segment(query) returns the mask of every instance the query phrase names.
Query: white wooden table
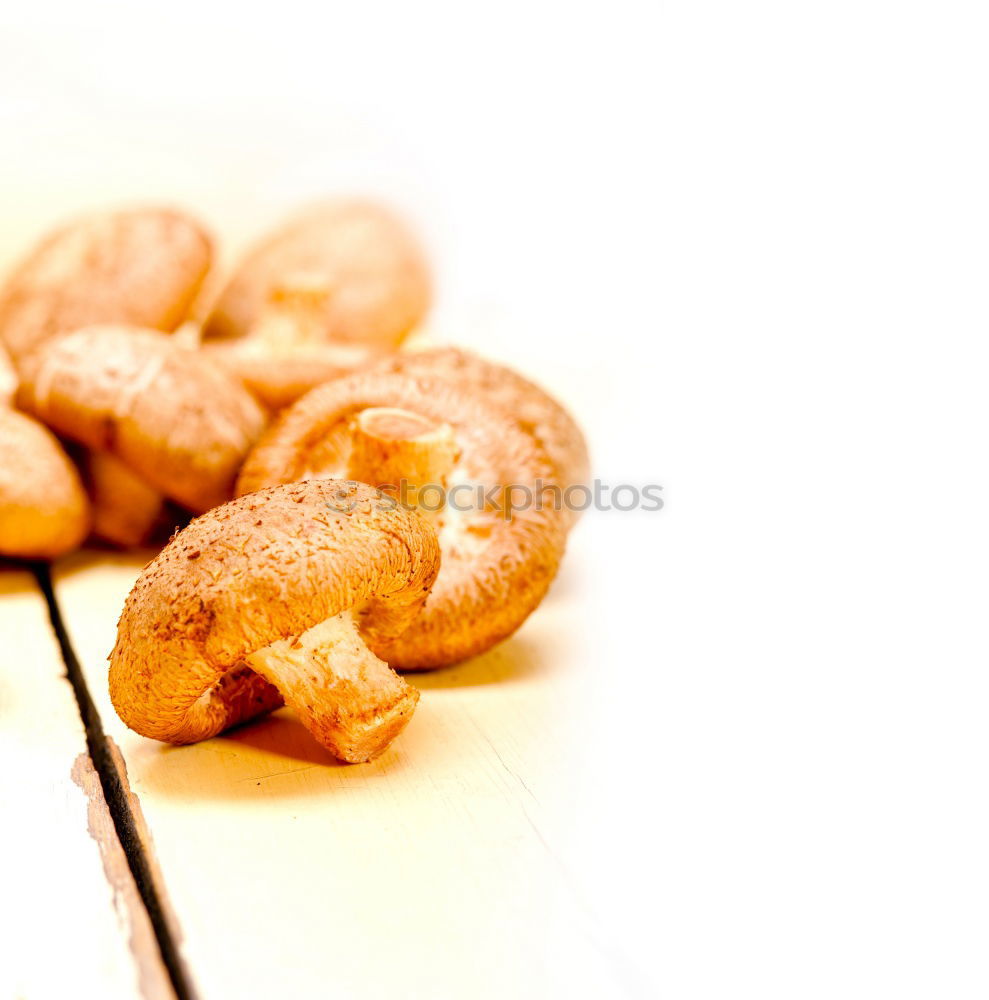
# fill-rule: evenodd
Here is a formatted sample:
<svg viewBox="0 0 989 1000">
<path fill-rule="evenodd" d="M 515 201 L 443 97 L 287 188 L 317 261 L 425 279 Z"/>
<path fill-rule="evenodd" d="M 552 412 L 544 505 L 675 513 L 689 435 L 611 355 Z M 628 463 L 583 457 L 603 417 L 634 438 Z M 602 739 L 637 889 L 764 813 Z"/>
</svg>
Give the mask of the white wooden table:
<svg viewBox="0 0 989 1000">
<path fill-rule="evenodd" d="M 554 590 L 517 636 L 487 654 L 452 669 L 410 677 L 424 693 L 412 725 L 384 756 L 370 765 L 342 766 L 313 741 L 288 710 L 196 747 L 174 748 L 144 739 L 123 727 L 109 703 L 105 670 L 120 607 L 148 555 L 83 551 L 53 570 L 56 603 L 103 730 L 112 769 L 129 785 L 131 816 L 140 828 L 136 850 L 161 918 L 157 942 L 87 755 L 86 737 L 39 586 L 24 568 L 0 573 L 0 619 L 7 642 L 0 682 L 5 718 L 0 737 L 14 766 L 4 770 L 4 799 L 15 824 L 14 956 L 4 970 L 13 996 L 60 996 L 82 971 L 104 996 L 169 997 L 171 986 L 157 946 L 163 940 L 178 992 L 199 996 L 493 997 L 557 995 L 574 981 L 615 992 L 555 842 L 566 831 L 575 778 L 572 766 L 581 671 L 571 669 L 581 631 L 579 545 Z M 42 958 L 56 940 L 58 962 Z"/>
<path fill-rule="evenodd" d="M 3 803 L 4 853 L 0 995 L 7 997 L 58 998 L 71 994 L 73 983 L 97 983 L 104 998 L 169 997 L 171 993 L 146 913 L 139 899 L 87 750 L 86 736 L 40 588 L 29 571 L 3 563 L 0 567 L 0 635 L 3 641 L 0 669 L 0 799 Z"/>
</svg>

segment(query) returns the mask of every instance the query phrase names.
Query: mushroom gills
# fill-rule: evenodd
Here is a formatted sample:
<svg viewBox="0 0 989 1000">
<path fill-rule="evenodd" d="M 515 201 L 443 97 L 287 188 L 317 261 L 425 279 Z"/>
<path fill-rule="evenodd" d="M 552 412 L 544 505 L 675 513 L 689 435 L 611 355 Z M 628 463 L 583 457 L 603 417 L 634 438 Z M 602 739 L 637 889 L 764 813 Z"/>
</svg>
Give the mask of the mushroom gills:
<svg viewBox="0 0 989 1000">
<path fill-rule="evenodd" d="M 368 761 L 382 753 L 410 720 L 420 694 L 372 653 L 359 633 L 352 612 L 344 612 L 324 620 L 298 636 L 278 640 L 246 656 L 246 664 L 278 689 L 285 701 L 297 714 L 316 739 L 340 759 L 355 763 Z"/>
</svg>

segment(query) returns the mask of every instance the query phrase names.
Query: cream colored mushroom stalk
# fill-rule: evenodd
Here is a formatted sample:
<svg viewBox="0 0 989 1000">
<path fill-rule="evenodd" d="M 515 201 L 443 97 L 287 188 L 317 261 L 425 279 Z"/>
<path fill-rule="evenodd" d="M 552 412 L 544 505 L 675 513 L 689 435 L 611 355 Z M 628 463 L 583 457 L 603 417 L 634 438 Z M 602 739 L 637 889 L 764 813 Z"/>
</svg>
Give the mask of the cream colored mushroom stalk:
<svg viewBox="0 0 989 1000">
<path fill-rule="evenodd" d="M 315 738 L 340 759 L 352 762 L 365 761 L 379 755 L 409 722 L 420 694 L 372 653 L 361 636 L 351 612 L 343 612 L 321 622 L 295 638 L 280 639 L 245 657 L 246 664 L 277 688 Z"/>
<path fill-rule="evenodd" d="M 360 412 L 351 424 L 351 449 L 346 472 L 351 479 L 377 485 L 380 489 L 425 513 L 435 516 L 442 515 L 444 494 L 458 457 L 459 450 L 450 425 L 436 423 L 408 410 L 385 407 L 371 407 Z"/>
<path fill-rule="evenodd" d="M 274 283 L 270 292 L 268 308 L 261 312 L 261 319 L 251 333 L 271 349 L 276 351 L 288 344 L 294 346 L 311 345 L 326 342 L 322 312 L 331 295 L 331 286 L 327 280 L 318 274 L 303 271 L 292 273 L 280 281 Z"/>
<path fill-rule="evenodd" d="M 379 756 L 409 721 L 419 695 L 380 658 L 420 612 L 439 569 L 439 549 L 434 529 L 414 511 L 386 502 L 379 492 L 365 485 L 326 480 L 265 489 L 218 507 L 192 522 L 146 567 L 125 604 L 110 665 L 110 696 L 126 725 L 146 736 L 176 744 L 204 740 L 280 705 L 284 699 L 318 741 L 343 761 L 360 762 Z"/>
</svg>

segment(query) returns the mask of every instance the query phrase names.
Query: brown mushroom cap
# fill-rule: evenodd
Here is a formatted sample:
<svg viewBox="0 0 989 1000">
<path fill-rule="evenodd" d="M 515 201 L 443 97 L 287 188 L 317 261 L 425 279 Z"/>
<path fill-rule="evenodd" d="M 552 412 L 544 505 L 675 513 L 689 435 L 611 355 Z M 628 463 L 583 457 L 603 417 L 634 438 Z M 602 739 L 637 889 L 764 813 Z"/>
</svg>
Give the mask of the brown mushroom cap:
<svg viewBox="0 0 989 1000">
<path fill-rule="evenodd" d="M 540 510 L 535 503 L 509 517 L 483 507 L 466 512 L 446 511 L 438 515 L 443 564 L 435 587 L 423 614 L 387 650 L 386 660 L 398 669 L 425 669 L 452 663 L 482 652 L 513 632 L 538 605 L 554 577 L 564 549 L 567 519 L 540 490 L 538 479 L 551 480 L 554 467 L 543 449 L 502 412 L 478 401 L 450 381 L 395 374 L 363 373 L 322 385 L 282 412 L 246 460 L 236 487 L 241 494 L 273 484 L 350 474 L 356 415 L 369 408 L 396 408 L 424 419 L 431 426 L 450 429 L 458 454 L 448 481 L 454 484 L 480 484 L 485 491 L 515 484 L 545 498 Z M 394 472 L 383 455 L 378 471 L 379 484 L 393 481 Z M 446 449 L 446 434 L 435 434 L 437 447 Z"/>
<path fill-rule="evenodd" d="M 534 436 L 545 449 L 555 466 L 554 478 L 563 486 L 584 484 L 590 479 L 590 465 L 586 442 L 578 425 L 566 409 L 543 389 L 514 370 L 455 347 L 442 347 L 420 351 L 401 352 L 381 361 L 374 369 L 380 371 L 439 377 L 451 380 L 479 394 L 487 401 L 513 416 L 519 426 Z"/>
<path fill-rule="evenodd" d="M 18 398 L 21 406 L 60 433 L 96 450 L 111 452 L 153 488 L 193 511 L 204 511 L 228 499 L 241 461 L 265 424 L 265 415 L 250 394 L 226 373 L 198 354 L 156 331 L 117 326 L 84 328 L 48 341 L 32 354 L 25 366 Z"/>
<path fill-rule="evenodd" d="M 282 694 L 320 741 L 346 760 L 363 760 L 381 751 L 407 721 L 419 695 L 363 648 L 350 648 L 362 638 L 372 649 L 382 648 L 413 621 L 428 593 L 440 564 L 435 532 L 415 512 L 381 503 L 381 494 L 365 485 L 324 481 L 281 486 L 237 499 L 194 520 L 147 566 L 125 603 L 110 664 L 110 695 L 124 723 L 144 736 L 183 744 L 205 739 L 280 704 Z M 352 612 L 360 634 L 334 646 L 324 661 L 310 662 L 302 674 L 284 662 L 305 648 L 305 637 L 329 621 Z M 273 663 L 267 680 L 251 671 L 247 661 L 261 669 Z M 342 745 L 337 731 L 342 725 L 348 732 Z"/>
<path fill-rule="evenodd" d="M 28 559 L 52 559 L 75 549 L 82 543 L 89 529 L 89 505 L 76 469 L 53 434 L 31 417 L 10 409 L 0 408 L 0 555 Z"/>
<path fill-rule="evenodd" d="M 12 272 L 0 293 L 0 337 L 16 362 L 53 335 L 95 323 L 119 323 L 170 331 L 184 319 L 211 264 L 212 242 L 197 222 L 181 212 L 159 208 L 139 208 L 87 215 L 48 234 Z"/>
<path fill-rule="evenodd" d="M 385 348 L 396 347 L 424 316 L 431 300 L 429 271 L 422 250 L 408 229 L 392 212 L 373 202 L 354 199 L 338 199 L 309 206 L 262 240 L 245 257 L 219 299 L 204 328 L 204 338 L 241 337 L 249 334 L 269 304 L 274 286 L 288 275 L 302 273 L 322 279 L 328 291 L 320 310 L 325 339 Z"/>
</svg>

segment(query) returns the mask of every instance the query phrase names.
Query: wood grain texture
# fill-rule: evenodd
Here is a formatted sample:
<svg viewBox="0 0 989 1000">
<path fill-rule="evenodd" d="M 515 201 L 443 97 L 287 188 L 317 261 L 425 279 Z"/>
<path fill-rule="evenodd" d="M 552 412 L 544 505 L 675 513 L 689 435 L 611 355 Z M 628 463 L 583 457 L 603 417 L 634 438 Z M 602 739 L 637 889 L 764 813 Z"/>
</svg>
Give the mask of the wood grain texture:
<svg viewBox="0 0 989 1000">
<path fill-rule="evenodd" d="M 287 710 L 194 747 L 168 747 L 125 730 L 108 703 L 105 660 L 115 638 L 116 614 L 138 573 L 140 558 L 83 554 L 67 562 L 55 580 L 60 607 L 108 732 L 118 742 L 149 825 L 168 894 L 183 929 L 183 956 L 204 996 L 337 995 L 351 998 L 557 996 L 576 984 L 612 996 L 620 974 L 596 936 L 596 915 L 584 911 L 556 845 L 564 842 L 576 773 L 569 765 L 581 723 L 573 708 L 583 674 L 572 669 L 580 639 L 580 604 L 572 593 L 580 569 L 571 566 L 543 606 L 514 638 L 482 657 L 445 671 L 409 677 L 423 692 L 412 724 L 383 757 L 368 765 L 342 766 L 319 746 Z"/>
<path fill-rule="evenodd" d="M 169 1000 L 173 994 L 159 960 L 156 944 L 106 807 L 101 788 L 86 751 L 85 733 L 48 618 L 46 604 L 30 572 L 0 564 L 0 635 L 4 640 L 0 663 L 0 791 L 4 820 L 4 858 L 2 924 L 3 958 L 0 962 L 0 996 L 61 999 L 93 986 L 101 997 Z"/>
</svg>

